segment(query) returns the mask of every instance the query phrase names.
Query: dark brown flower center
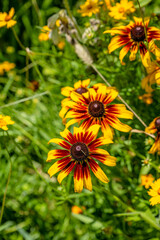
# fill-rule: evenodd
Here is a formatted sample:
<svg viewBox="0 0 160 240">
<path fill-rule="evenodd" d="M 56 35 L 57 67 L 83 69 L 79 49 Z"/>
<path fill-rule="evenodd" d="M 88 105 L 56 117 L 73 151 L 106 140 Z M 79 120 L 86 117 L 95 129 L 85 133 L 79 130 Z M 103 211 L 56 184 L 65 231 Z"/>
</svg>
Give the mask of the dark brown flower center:
<svg viewBox="0 0 160 240">
<path fill-rule="evenodd" d="M 139 26 L 135 26 L 131 31 L 131 38 L 135 41 L 139 42 L 144 40 L 145 38 L 145 34 L 144 27 L 140 25 Z"/>
<path fill-rule="evenodd" d="M 81 87 L 75 90 L 75 91 L 80 94 L 87 92 L 87 89 L 83 87 Z"/>
<path fill-rule="evenodd" d="M 102 117 L 105 111 L 103 103 L 99 101 L 92 101 L 94 102 L 90 102 L 88 109 L 89 113 L 94 117 Z"/>
<path fill-rule="evenodd" d="M 157 129 L 159 133 L 160 131 L 160 118 L 157 118 L 155 122 L 155 126 Z"/>
<path fill-rule="evenodd" d="M 158 194 L 159 196 L 160 194 L 160 187 L 157 192 Z"/>
<path fill-rule="evenodd" d="M 78 143 L 74 143 L 72 146 L 70 151 L 72 158 L 78 161 L 82 161 L 88 157 L 89 155 L 89 151 L 87 146 L 85 146 L 87 145 L 81 142 L 76 142 Z"/>
</svg>

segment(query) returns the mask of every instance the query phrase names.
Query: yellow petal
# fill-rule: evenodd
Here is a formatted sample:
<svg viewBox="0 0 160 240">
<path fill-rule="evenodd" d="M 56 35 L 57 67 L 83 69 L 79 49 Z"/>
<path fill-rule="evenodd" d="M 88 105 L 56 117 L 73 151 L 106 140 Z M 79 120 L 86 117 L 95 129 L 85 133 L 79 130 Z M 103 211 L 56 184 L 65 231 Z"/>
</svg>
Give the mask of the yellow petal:
<svg viewBox="0 0 160 240">
<path fill-rule="evenodd" d="M 105 183 L 108 183 L 109 181 L 106 175 L 96 162 L 92 159 L 91 159 L 88 161 L 91 169 L 95 175 L 98 179 Z"/>
<path fill-rule="evenodd" d="M 60 171 L 58 161 L 56 162 L 49 168 L 48 173 L 50 176 L 51 177 L 59 171 Z"/>
<path fill-rule="evenodd" d="M 69 107 L 67 106 L 63 106 L 60 112 L 59 111 L 59 116 L 63 119 L 65 115 L 69 109 Z"/>
<path fill-rule="evenodd" d="M 82 81 L 80 80 L 74 84 L 74 88 L 77 89 L 82 87 Z"/>
<path fill-rule="evenodd" d="M 87 190 L 92 191 L 92 186 L 91 177 L 88 165 L 85 163 L 84 162 L 83 169 L 83 180 L 84 188 L 89 189 Z"/>
<path fill-rule="evenodd" d="M 70 87 L 65 87 L 61 89 L 61 94 L 65 96 L 69 97 L 72 91 L 74 91 L 74 88 Z"/>
<path fill-rule="evenodd" d="M 14 8 L 12 7 L 9 12 L 9 14 L 8 14 L 10 18 L 12 18 L 15 12 Z"/>
<path fill-rule="evenodd" d="M 83 189 L 83 168 L 81 164 L 76 164 L 76 166 L 74 172 L 74 191 L 80 193 Z"/>
<path fill-rule="evenodd" d="M 90 79 L 85 79 L 87 80 L 83 80 L 82 83 L 82 87 L 86 88 L 86 86 L 87 88 L 90 83 Z"/>
<path fill-rule="evenodd" d="M 66 128 L 67 128 L 72 125 L 78 122 L 78 120 L 77 119 L 73 119 L 71 120 L 66 124 Z"/>
<path fill-rule="evenodd" d="M 58 182 L 61 183 L 64 178 L 71 172 L 75 165 L 75 162 L 70 162 L 72 163 L 68 164 L 68 166 L 60 172 L 57 178 Z"/>
<path fill-rule="evenodd" d="M 11 28 L 13 26 L 18 22 L 14 20 L 11 20 L 7 22 L 7 28 Z"/>
</svg>

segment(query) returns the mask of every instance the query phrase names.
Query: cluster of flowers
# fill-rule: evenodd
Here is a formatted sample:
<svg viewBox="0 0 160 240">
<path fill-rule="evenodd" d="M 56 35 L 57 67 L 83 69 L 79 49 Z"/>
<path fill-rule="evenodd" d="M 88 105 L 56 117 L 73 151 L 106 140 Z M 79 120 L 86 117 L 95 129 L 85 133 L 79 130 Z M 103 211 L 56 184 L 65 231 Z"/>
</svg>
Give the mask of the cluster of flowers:
<svg viewBox="0 0 160 240">
<path fill-rule="evenodd" d="M 62 94 L 67 97 L 62 102 L 62 108 L 60 115 L 66 127 L 64 131 L 60 133 L 63 139 L 55 138 L 50 140 L 49 143 L 55 143 L 64 149 L 59 149 L 51 150 L 48 154 L 47 163 L 55 159 L 59 160 L 49 168 L 48 172 L 51 178 L 55 174 L 60 171 L 58 178 L 59 184 L 74 168 L 74 188 L 75 192 L 81 192 L 85 188 L 91 191 L 92 187 L 90 168 L 98 179 L 105 183 L 109 181 L 106 175 L 97 162 L 98 161 L 108 166 L 116 166 L 116 158 L 110 155 L 106 150 L 97 148 L 100 146 L 113 143 L 113 128 L 123 132 L 129 132 L 132 128 L 121 122 L 118 118 L 133 119 L 133 114 L 122 104 L 111 104 L 118 95 L 117 89 L 111 87 L 107 87 L 103 84 L 96 84 L 92 87 L 88 87 L 90 83 L 90 79 L 76 82 L 74 88 L 70 87 L 66 87 L 62 89 Z M 144 19 L 134 17 L 134 22 L 131 21 L 127 26 L 118 26 L 104 32 L 115 35 L 108 47 L 110 53 L 120 47 L 123 47 L 120 52 L 119 59 L 124 66 L 123 59 L 130 50 L 130 55 L 129 59 L 132 61 L 136 59 L 136 54 L 139 48 L 143 65 L 145 66 L 149 75 L 142 80 L 142 87 L 146 89 L 147 94 L 151 94 L 153 90 L 150 86 L 154 83 L 160 84 L 160 68 L 159 63 L 160 51 L 152 39 L 160 40 L 160 30 L 155 27 L 149 27 L 149 19 Z M 126 0 L 122 0 L 111 7 L 111 2 L 107 0 L 104 2 L 110 11 L 109 15 L 116 19 L 126 19 L 127 14 L 135 11 L 133 3 Z M 70 42 L 73 40 L 68 33 L 76 34 L 75 30 L 69 18 L 65 16 L 65 12 L 61 12 L 55 20 L 54 24 L 51 22 L 54 27 L 54 31 L 65 32 L 66 36 Z M 155 141 L 149 153 L 153 154 L 156 152 L 160 153 L 160 117 L 156 117 L 146 129 L 146 133 L 157 134 Z M 98 13 L 103 4 L 97 0 L 87 0 L 85 4 L 80 6 L 79 12 L 84 16 L 92 16 L 92 14 Z M 12 19 L 14 14 L 14 10 L 12 7 L 9 13 L 0 13 L 0 27 L 6 26 L 9 28 L 15 25 L 16 21 Z M 153 197 L 150 199 L 152 206 L 160 202 L 160 179 L 151 184 L 152 189 L 148 193 Z M 44 25 L 42 32 L 39 36 L 39 40 L 48 40 L 53 33 L 53 28 Z M 11 124 L 15 123 L 9 117 L 0 115 L 0 128 L 7 130 L 7 124 Z M 72 125 L 78 123 L 80 127 L 74 127 L 73 134 L 67 129 Z M 64 15 L 67 20 L 68 29 L 64 29 Z M 156 55 L 156 60 L 152 61 L 150 53 Z M 103 136 L 97 137 L 100 128 Z M 60 39 L 56 39 L 55 43 L 60 44 Z M 59 48 L 64 48 L 62 44 Z M 72 120 L 67 121 L 68 118 Z"/>
<path fill-rule="evenodd" d="M 105 183 L 109 181 L 107 177 L 95 160 L 96 160 L 108 166 L 116 166 L 116 158 L 110 155 L 106 150 L 96 148 L 106 144 L 113 143 L 113 128 L 123 132 L 127 132 L 131 130 L 131 127 L 121 122 L 119 118 L 133 119 L 133 113 L 127 110 L 124 104 L 111 104 L 118 94 L 117 90 L 111 87 L 107 87 L 103 84 L 95 84 L 92 88 L 87 88 L 90 83 L 90 79 L 85 80 L 76 82 L 73 87 L 66 87 L 62 88 L 62 94 L 67 97 L 62 102 L 62 109 L 59 114 L 62 119 L 66 127 L 64 131 L 60 133 L 64 140 L 55 138 L 50 140 L 49 143 L 55 143 L 61 146 L 64 149 L 52 150 L 48 153 L 48 162 L 54 159 L 60 159 L 52 165 L 48 171 L 50 177 L 59 171 L 61 171 L 58 177 L 59 184 L 72 170 L 75 166 L 74 173 L 74 188 L 75 192 L 82 192 L 83 187 L 91 191 L 92 187 L 90 172 L 89 167 L 98 179 Z M 73 134 L 67 128 L 77 122 L 81 127 L 74 127 Z M 98 138 L 97 137 L 100 127 L 103 134 L 104 135 Z M 72 119 L 67 122 L 67 118 Z"/>
</svg>

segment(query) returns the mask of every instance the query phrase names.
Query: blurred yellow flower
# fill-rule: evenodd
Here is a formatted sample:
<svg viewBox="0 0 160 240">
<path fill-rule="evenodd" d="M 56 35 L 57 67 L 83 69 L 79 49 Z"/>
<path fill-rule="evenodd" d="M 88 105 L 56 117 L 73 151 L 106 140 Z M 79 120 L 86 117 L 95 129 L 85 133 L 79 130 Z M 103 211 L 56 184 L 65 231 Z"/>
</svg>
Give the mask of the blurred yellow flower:
<svg viewBox="0 0 160 240">
<path fill-rule="evenodd" d="M 158 152 L 159 155 L 160 153 L 160 117 L 156 117 L 158 118 L 155 118 L 145 130 L 145 132 L 152 134 L 157 133 L 157 135 L 154 143 L 149 152 L 151 154 L 155 154 L 153 153 Z"/>
<path fill-rule="evenodd" d="M 6 116 L 0 115 L 0 128 L 4 130 L 8 130 L 7 124 L 8 125 L 14 124 L 14 121 L 12 121 L 10 116 Z"/>
<path fill-rule="evenodd" d="M 63 49 L 65 46 L 65 41 L 60 41 L 57 46 L 59 46 L 57 47 L 61 50 L 63 50 Z"/>
<path fill-rule="evenodd" d="M 160 177 L 159 179 L 155 181 L 155 182 L 151 184 L 151 188 L 148 192 L 148 194 L 151 196 L 150 201 L 149 199 L 151 205 L 153 206 L 157 204 L 160 204 Z"/>
<path fill-rule="evenodd" d="M 113 18 L 118 20 L 121 19 L 123 20 L 127 18 L 127 15 L 134 12 L 135 10 L 134 6 L 132 1 L 128 2 L 128 0 L 121 0 L 120 3 L 116 3 L 116 5 L 114 6 L 109 8 L 110 12 L 109 11 L 109 16 L 113 17 Z"/>
<path fill-rule="evenodd" d="M 15 68 L 16 65 L 13 63 L 9 63 L 8 61 L 4 61 L 6 62 L 0 63 L 0 75 L 3 75 L 5 71 L 7 72 L 14 68 Z"/>
<path fill-rule="evenodd" d="M 11 28 L 13 26 L 18 22 L 14 20 L 12 20 L 12 19 L 15 12 L 14 8 L 11 8 L 11 9 L 8 14 L 5 12 L 1 13 L 3 12 L 0 12 L 0 27 L 8 26 L 7 27 L 7 28 Z"/>
<path fill-rule="evenodd" d="M 155 84 L 160 85 L 160 61 L 156 60 L 158 61 L 152 62 L 150 60 L 150 63 L 146 68 L 148 75 L 144 78 L 142 80 L 141 85 L 143 89 L 145 89 L 146 92 L 151 93 L 153 91 L 154 91 L 151 86 L 153 84 Z"/>
<path fill-rule="evenodd" d="M 75 205 L 74 206 L 73 205 L 71 209 L 72 213 L 76 214 L 80 214 L 84 212 L 82 211 L 85 210 L 85 208 L 83 205 L 82 208 L 79 207 Z M 83 209 L 84 210 L 82 210 L 82 209 Z"/>
<path fill-rule="evenodd" d="M 153 103 L 152 94 L 150 93 L 144 93 L 146 94 L 142 94 L 144 95 L 137 97 L 145 103 L 148 104 L 148 105 Z"/>
<path fill-rule="evenodd" d="M 49 36 L 51 29 L 46 25 L 47 26 L 43 26 L 43 28 L 41 30 L 42 34 L 41 32 L 38 37 L 40 41 L 45 41 L 49 40 Z"/>
<path fill-rule="evenodd" d="M 93 13 L 94 14 L 98 13 L 100 9 L 99 5 L 99 1 L 97 0 L 87 0 L 84 4 L 80 6 L 81 9 L 77 11 L 84 17 L 87 16 L 91 17 Z"/>
<path fill-rule="evenodd" d="M 153 182 L 154 178 L 152 175 L 153 174 L 149 174 L 147 175 L 141 175 L 141 184 L 143 187 L 144 185 L 147 190 Z"/>
</svg>

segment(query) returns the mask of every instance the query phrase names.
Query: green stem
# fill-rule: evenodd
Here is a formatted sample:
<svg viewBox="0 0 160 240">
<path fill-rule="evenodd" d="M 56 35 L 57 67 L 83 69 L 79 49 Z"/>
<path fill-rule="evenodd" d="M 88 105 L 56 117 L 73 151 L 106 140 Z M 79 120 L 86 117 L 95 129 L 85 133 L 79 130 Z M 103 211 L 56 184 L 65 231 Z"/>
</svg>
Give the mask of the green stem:
<svg viewBox="0 0 160 240">
<path fill-rule="evenodd" d="M 6 146 L 5 145 L 6 149 L 6 150 L 9 156 L 10 166 L 10 168 L 7 181 L 4 194 L 3 198 L 1 211 L 0 216 L 0 226 L 2 221 L 4 210 L 5 204 L 7 192 L 8 186 L 9 184 L 12 171 L 12 162 L 11 161 L 9 152 Z"/>
<path fill-rule="evenodd" d="M 20 40 L 17 34 L 14 29 L 13 27 L 12 30 L 12 31 L 15 37 L 15 38 L 20 46 L 20 47 L 26 51 L 26 48 L 25 47 Z"/>
</svg>

